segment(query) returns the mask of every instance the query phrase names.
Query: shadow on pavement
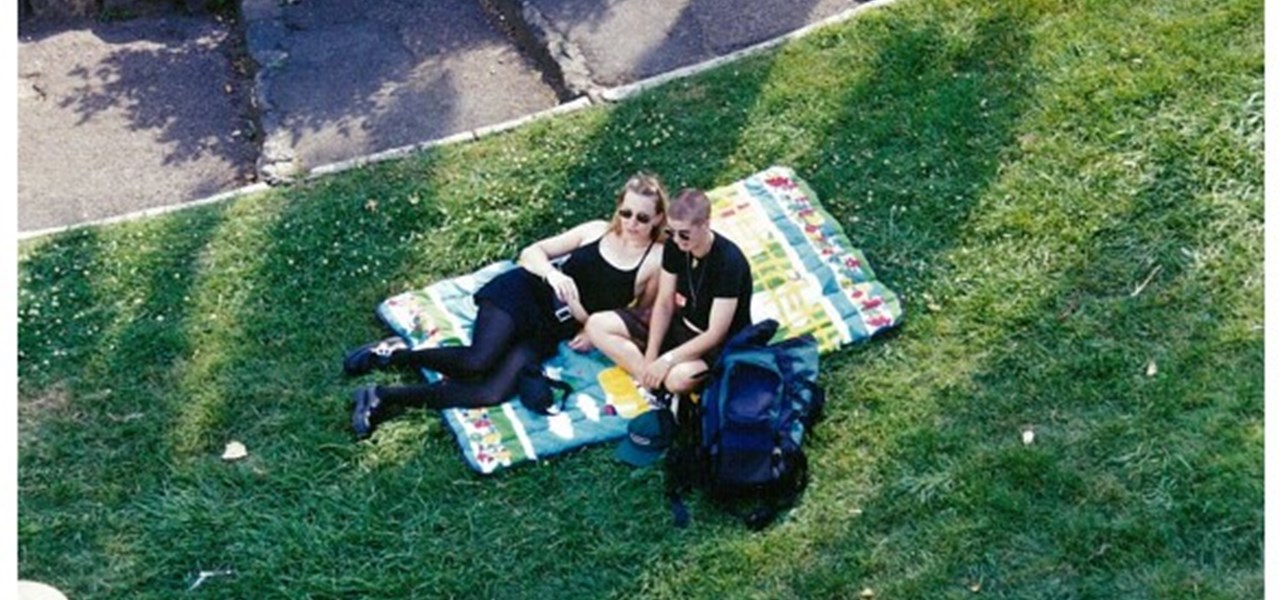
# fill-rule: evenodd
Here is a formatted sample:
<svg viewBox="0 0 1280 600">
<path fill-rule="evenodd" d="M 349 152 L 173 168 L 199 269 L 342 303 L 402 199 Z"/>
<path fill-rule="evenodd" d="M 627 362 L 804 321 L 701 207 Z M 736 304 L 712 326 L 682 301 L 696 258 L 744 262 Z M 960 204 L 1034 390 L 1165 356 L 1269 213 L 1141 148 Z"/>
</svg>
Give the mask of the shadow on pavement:
<svg viewBox="0 0 1280 600">
<path fill-rule="evenodd" d="M 170 16 L 117 22 L 79 21 L 58 26 L 31 24 L 19 38 L 19 185 L 20 228 L 30 230 L 81 222 L 194 199 L 236 187 L 254 179 L 255 141 L 256 133 L 249 104 L 248 72 L 230 25 L 212 16 Z"/>
<path fill-rule="evenodd" d="M 655 0 L 643 2 L 580 0 L 530 0 L 564 35 L 583 50 L 596 83 L 607 87 L 629 83 L 713 58 L 784 34 L 859 4 L 852 0 L 795 0 L 784 2 L 772 0 Z"/>
</svg>

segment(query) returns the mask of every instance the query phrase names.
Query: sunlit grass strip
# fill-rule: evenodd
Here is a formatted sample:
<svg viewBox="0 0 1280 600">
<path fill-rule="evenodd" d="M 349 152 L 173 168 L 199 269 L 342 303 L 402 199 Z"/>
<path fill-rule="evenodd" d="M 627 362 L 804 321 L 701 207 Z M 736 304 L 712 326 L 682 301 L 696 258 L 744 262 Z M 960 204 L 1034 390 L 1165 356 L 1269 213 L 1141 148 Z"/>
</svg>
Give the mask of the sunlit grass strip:
<svg viewBox="0 0 1280 600">
<path fill-rule="evenodd" d="M 191 311 L 183 336 L 192 341 L 189 356 L 175 372 L 174 423 L 167 428 L 174 459 L 183 460 L 208 451 L 209 447 L 218 443 L 217 436 L 230 416 L 242 412 L 230 410 L 229 402 L 249 400 L 238 393 L 234 372 L 238 367 L 236 357 L 242 345 L 267 342 L 253 339 L 253 334 L 242 329 L 240 324 L 253 320 L 256 311 L 271 310 L 254 299 L 264 294 L 252 283 L 265 281 L 263 260 L 268 254 L 283 207 L 281 203 L 258 198 L 228 207 L 216 229 L 212 231 L 197 261 L 199 270 L 184 301 Z"/>
</svg>

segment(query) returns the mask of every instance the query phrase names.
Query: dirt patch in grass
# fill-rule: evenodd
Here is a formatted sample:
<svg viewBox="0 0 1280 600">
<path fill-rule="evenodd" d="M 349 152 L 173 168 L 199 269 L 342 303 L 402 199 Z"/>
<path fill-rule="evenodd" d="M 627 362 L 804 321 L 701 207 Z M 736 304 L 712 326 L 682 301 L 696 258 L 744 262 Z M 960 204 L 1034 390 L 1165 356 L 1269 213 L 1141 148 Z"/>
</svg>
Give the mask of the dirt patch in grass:
<svg viewBox="0 0 1280 600">
<path fill-rule="evenodd" d="M 66 418 L 72 414 L 71 405 L 71 394 L 65 384 L 59 383 L 41 391 L 33 397 L 19 398 L 19 440 L 21 446 L 32 440 L 43 424 L 51 420 Z"/>
</svg>

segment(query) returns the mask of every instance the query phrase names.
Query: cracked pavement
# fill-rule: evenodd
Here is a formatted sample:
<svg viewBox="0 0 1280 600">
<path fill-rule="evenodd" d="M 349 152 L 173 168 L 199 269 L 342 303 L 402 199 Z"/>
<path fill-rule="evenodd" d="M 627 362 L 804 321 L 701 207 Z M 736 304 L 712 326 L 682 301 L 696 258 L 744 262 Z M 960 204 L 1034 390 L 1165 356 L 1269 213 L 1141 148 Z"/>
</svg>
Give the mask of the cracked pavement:
<svg viewBox="0 0 1280 600">
<path fill-rule="evenodd" d="M 855 0 L 434 0 L 242 0 L 239 23 L 231 24 L 209 15 L 161 14 L 127 21 L 21 22 L 19 32 L 19 232 L 29 232 L 64 227 L 153 208 L 189 203 L 260 180 L 276 183 L 302 177 L 323 166 L 454 136 L 464 139 L 473 132 L 561 106 L 580 96 L 601 102 L 603 91 L 711 59 L 768 40 L 858 6 Z"/>
</svg>

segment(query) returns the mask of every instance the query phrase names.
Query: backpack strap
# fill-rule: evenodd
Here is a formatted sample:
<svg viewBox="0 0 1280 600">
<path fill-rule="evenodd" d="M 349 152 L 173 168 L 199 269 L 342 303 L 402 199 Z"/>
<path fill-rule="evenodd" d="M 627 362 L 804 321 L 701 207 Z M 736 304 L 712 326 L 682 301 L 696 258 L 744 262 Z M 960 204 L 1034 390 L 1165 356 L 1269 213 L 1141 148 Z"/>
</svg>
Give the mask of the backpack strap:
<svg viewBox="0 0 1280 600">
<path fill-rule="evenodd" d="M 805 413 L 801 419 L 805 427 L 806 433 L 812 431 L 814 424 L 823 417 L 826 399 L 825 389 L 820 386 L 817 382 L 801 378 L 797 378 L 790 383 L 804 388 L 809 392 L 810 396 L 809 404 Z"/>
<path fill-rule="evenodd" d="M 673 525 L 678 528 L 686 528 L 690 521 L 688 510 L 684 503 L 683 496 L 702 483 L 700 475 L 705 463 L 701 454 L 701 421 L 703 408 L 687 395 L 675 400 L 677 429 L 671 446 L 666 455 L 664 479 L 665 495 L 672 513 Z"/>
<path fill-rule="evenodd" d="M 787 478 L 778 489 L 777 493 L 768 495 L 756 506 L 750 510 L 738 510 L 732 507 L 725 507 L 726 511 L 740 519 L 751 531 L 760 531 L 773 523 L 781 512 L 794 506 L 805 488 L 808 477 L 807 459 L 803 452 L 796 452 L 792 456 L 796 462 L 790 470 Z"/>
</svg>

